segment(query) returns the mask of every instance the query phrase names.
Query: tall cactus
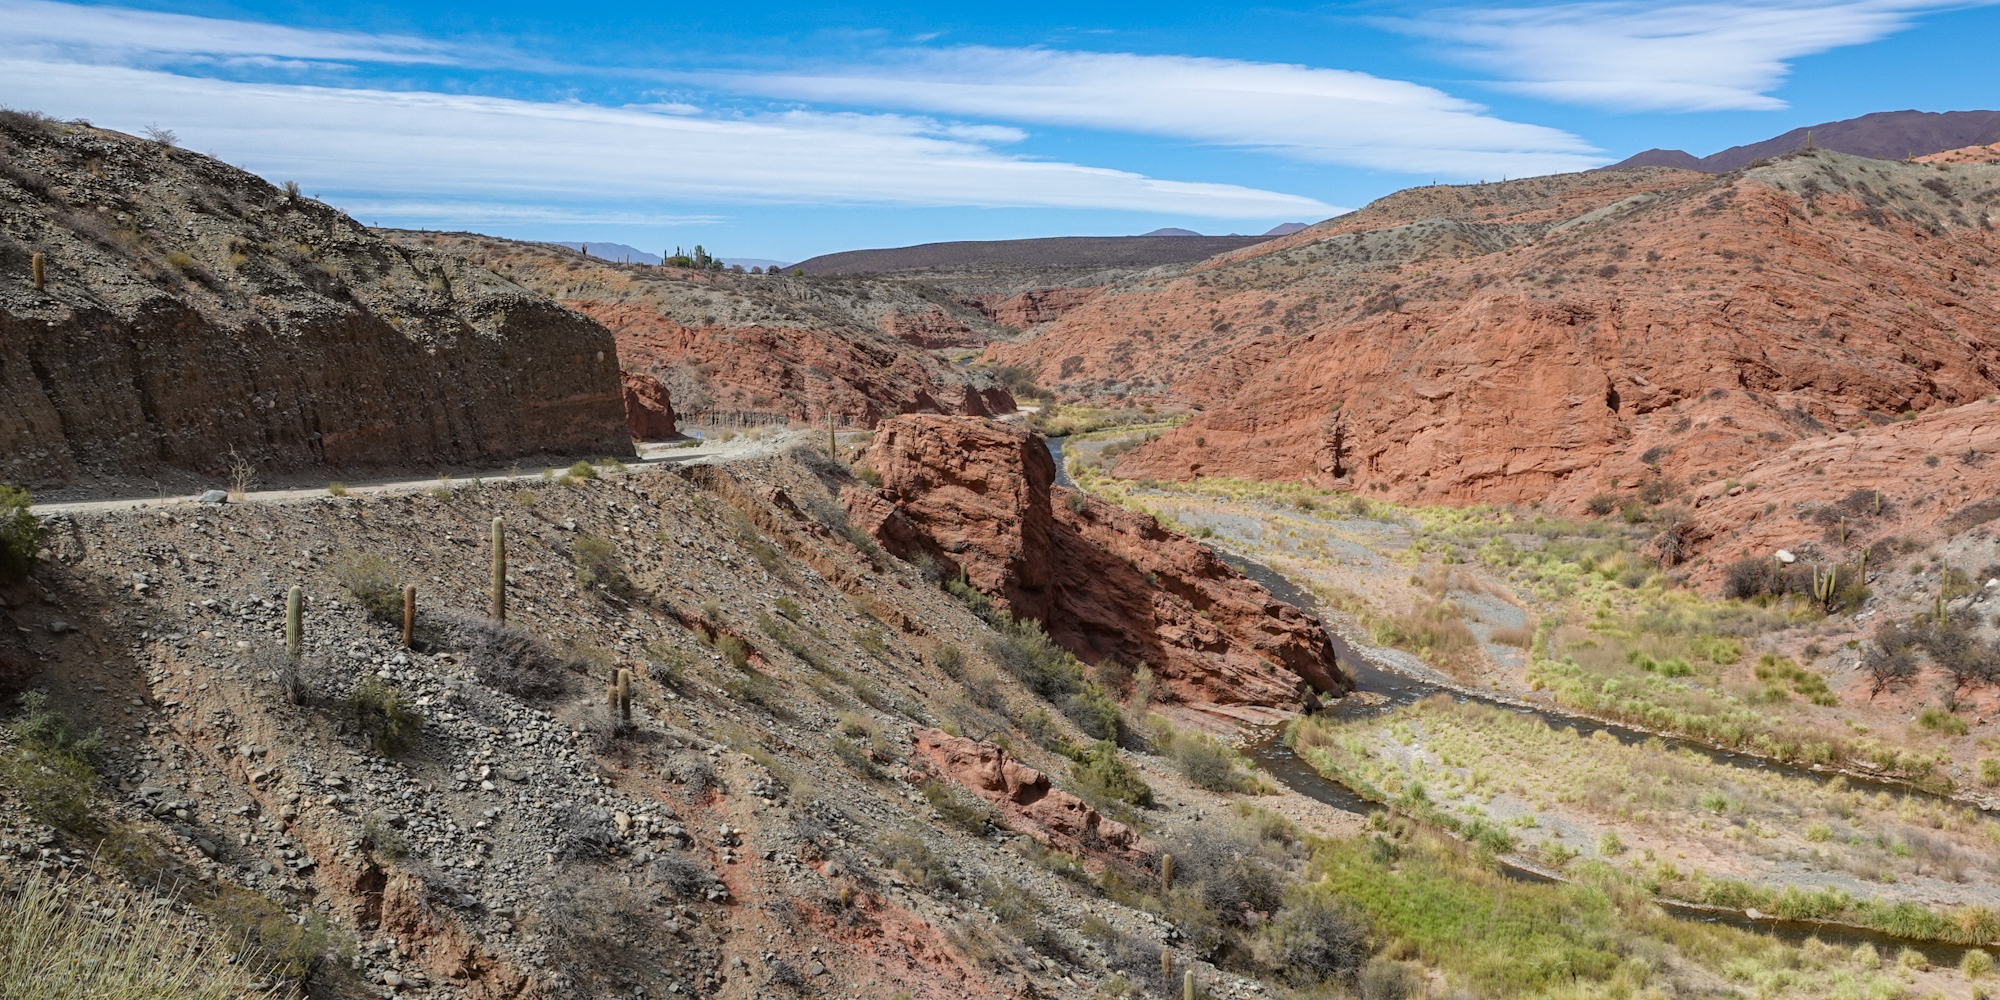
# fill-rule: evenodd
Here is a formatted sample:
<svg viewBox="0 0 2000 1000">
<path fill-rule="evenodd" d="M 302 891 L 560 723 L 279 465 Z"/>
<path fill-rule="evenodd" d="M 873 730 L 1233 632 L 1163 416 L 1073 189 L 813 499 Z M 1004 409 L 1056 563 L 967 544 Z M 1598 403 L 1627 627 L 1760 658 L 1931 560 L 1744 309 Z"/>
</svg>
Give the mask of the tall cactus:
<svg viewBox="0 0 2000 1000">
<path fill-rule="evenodd" d="M 1184 1000 L 1196 1000 L 1197 995 L 1194 975 L 1192 971 L 1185 972 L 1184 983 Z"/>
<path fill-rule="evenodd" d="M 1815 599 L 1825 611 L 1830 612 L 1833 607 L 1834 599 L 1838 592 L 1838 567 L 1828 566 L 1823 574 L 1817 566 L 1812 570 L 1812 592 Z"/>
<path fill-rule="evenodd" d="M 403 647 L 408 648 L 412 646 L 414 626 L 416 614 L 416 587 L 411 583 L 403 588 L 403 622 L 401 638 Z"/>
<path fill-rule="evenodd" d="M 629 724 L 632 720 L 632 695 L 631 691 L 632 671 L 628 669 L 617 670 L 615 691 L 618 710 L 623 722 Z"/>
<path fill-rule="evenodd" d="M 1161 870 L 1161 890 L 1163 894 L 1170 889 L 1173 875 L 1173 857 L 1170 853 L 1162 855 Z"/>
<path fill-rule="evenodd" d="M 293 585 L 288 592 L 286 606 L 286 624 L 285 631 L 287 652 L 294 656 L 299 655 L 302 647 L 302 614 L 304 599 L 302 586 Z"/>
<path fill-rule="evenodd" d="M 491 587 L 491 618 L 504 623 L 506 619 L 506 548 L 503 518 L 495 517 L 491 525 L 492 578 Z"/>
<path fill-rule="evenodd" d="M 1160 956 L 1160 967 L 1163 980 L 1171 982 L 1173 975 L 1173 957 L 1170 950 L 1162 948 Z"/>
<path fill-rule="evenodd" d="M 39 292 L 44 290 L 46 278 L 46 259 L 44 253 L 36 252 L 31 256 L 31 274 L 33 289 Z"/>
</svg>

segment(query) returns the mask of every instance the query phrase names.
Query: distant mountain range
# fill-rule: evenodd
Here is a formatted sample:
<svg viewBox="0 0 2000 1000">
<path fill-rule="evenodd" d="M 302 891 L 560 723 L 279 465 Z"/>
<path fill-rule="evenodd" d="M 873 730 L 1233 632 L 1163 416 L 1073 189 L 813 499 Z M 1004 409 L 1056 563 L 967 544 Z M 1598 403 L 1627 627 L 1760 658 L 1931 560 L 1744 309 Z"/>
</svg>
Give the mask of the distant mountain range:
<svg viewBox="0 0 2000 1000">
<path fill-rule="evenodd" d="M 1812 146 L 1855 155 L 1895 160 L 2000 141 L 2000 111 L 1926 112 L 1907 110 L 1873 113 L 1856 118 L 1798 128 L 1762 142 L 1736 146 L 1699 158 L 1681 150 L 1649 149 L 1603 169 L 1661 166 L 1717 173 L 1744 167 L 1757 160 L 1805 148 L 1810 134 Z"/>
<path fill-rule="evenodd" d="M 605 241 L 555 241 L 554 245 L 582 251 L 593 257 L 613 262 L 655 265 L 662 263 L 662 255 L 649 253 L 627 245 Z"/>
<path fill-rule="evenodd" d="M 862 274 L 930 269 L 997 268 L 1146 268 L 1173 263 L 1187 263 L 1268 240 L 1266 236 L 1149 235 L 1118 237 L 1065 237 L 1013 240 L 944 242 L 889 249 L 856 250 L 818 256 L 793 266 L 810 274 Z"/>
<path fill-rule="evenodd" d="M 1151 231 L 1141 235 L 1146 237 L 1165 236 L 1196 237 L 1204 235 L 1187 229 L 1168 227 Z M 1262 235 L 1266 237 L 1274 237 L 1286 235 L 1308 228 L 1308 223 L 1284 223 L 1272 228 Z M 1240 234 L 1230 234 L 1232 238 Z"/>
<path fill-rule="evenodd" d="M 649 253 L 627 245 L 606 241 L 555 241 L 551 244 L 585 252 L 592 257 L 612 262 L 651 265 L 660 265 L 664 259 L 661 255 Z M 788 262 L 758 258 L 719 258 L 724 265 L 783 269 L 790 266 Z"/>
</svg>

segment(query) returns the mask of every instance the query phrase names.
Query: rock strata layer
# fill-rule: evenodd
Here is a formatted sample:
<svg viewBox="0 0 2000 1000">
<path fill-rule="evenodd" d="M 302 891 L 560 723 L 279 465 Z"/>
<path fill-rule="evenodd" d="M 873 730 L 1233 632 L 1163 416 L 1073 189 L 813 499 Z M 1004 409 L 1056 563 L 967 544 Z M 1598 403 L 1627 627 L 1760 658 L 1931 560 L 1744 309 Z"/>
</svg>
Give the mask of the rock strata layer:
<svg viewBox="0 0 2000 1000">
<path fill-rule="evenodd" d="M 1171 698 L 1217 714 L 1252 718 L 1254 708 L 1295 705 L 1304 687 L 1326 693 L 1349 687 L 1324 626 L 1224 563 L 1205 545 L 1161 527 L 1155 519 L 1082 492 L 1054 486 L 1054 463 L 1042 439 L 1016 427 L 972 418 L 913 415 L 884 420 L 862 461 L 882 476 L 881 491 L 850 490 L 846 498 L 855 521 L 899 557 L 930 559 L 941 571 L 964 579 L 1017 617 L 1039 620 L 1053 640 L 1087 662 L 1151 668 Z"/>
<path fill-rule="evenodd" d="M 471 463 L 538 453 L 631 454 L 622 414 L 615 343 L 599 324 L 464 260 L 393 246 L 334 209 L 202 155 L 92 127 L 12 112 L 0 117 L 0 195 L 10 207 L 0 239 L 0 480 L 46 487 L 92 475 L 131 476 L 174 470 L 219 474 L 240 457 L 262 472 Z"/>
</svg>

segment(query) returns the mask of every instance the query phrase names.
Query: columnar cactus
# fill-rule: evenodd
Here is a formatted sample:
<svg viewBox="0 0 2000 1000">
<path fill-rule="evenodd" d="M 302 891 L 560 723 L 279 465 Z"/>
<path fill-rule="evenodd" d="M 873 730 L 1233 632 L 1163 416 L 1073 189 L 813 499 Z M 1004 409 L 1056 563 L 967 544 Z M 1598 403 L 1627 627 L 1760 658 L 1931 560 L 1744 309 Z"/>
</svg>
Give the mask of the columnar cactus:
<svg viewBox="0 0 2000 1000">
<path fill-rule="evenodd" d="M 632 672 L 628 669 L 619 669 L 616 675 L 615 698 L 618 710 L 623 722 L 629 724 L 632 720 L 632 695 L 631 690 Z"/>
<path fill-rule="evenodd" d="M 413 584 L 403 587 L 403 612 L 402 643 L 405 648 L 411 647 L 413 638 L 414 625 L 416 614 L 416 588 Z"/>
<path fill-rule="evenodd" d="M 506 549 L 503 518 L 494 517 L 491 527 L 492 577 L 491 590 L 491 615 L 496 621 L 506 622 Z"/>
<path fill-rule="evenodd" d="M 1161 862 L 1161 889 L 1164 894 L 1171 886 L 1173 871 L 1173 856 L 1169 854 L 1163 854 Z"/>
<path fill-rule="evenodd" d="M 285 631 L 287 652 L 294 656 L 299 655 L 302 645 L 302 616 L 304 597 L 302 586 L 295 585 L 290 588 L 287 596 L 286 611 L 286 627 Z"/>
<path fill-rule="evenodd" d="M 1837 567 L 1829 566 L 1823 574 L 1818 568 L 1813 569 L 1812 584 L 1813 596 L 1823 609 L 1831 610 L 1837 592 Z"/>
<path fill-rule="evenodd" d="M 1184 1000 L 1196 1000 L 1196 987 L 1193 972 L 1189 971 L 1185 973 L 1184 984 Z"/>
<path fill-rule="evenodd" d="M 37 291 L 44 291 L 46 276 L 45 254 L 36 251 L 31 258 L 31 273 L 33 288 Z"/>
<path fill-rule="evenodd" d="M 1173 977 L 1173 957 L 1171 951 L 1163 948 L 1160 955 L 1160 964 L 1163 980 L 1170 982 Z"/>
</svg>

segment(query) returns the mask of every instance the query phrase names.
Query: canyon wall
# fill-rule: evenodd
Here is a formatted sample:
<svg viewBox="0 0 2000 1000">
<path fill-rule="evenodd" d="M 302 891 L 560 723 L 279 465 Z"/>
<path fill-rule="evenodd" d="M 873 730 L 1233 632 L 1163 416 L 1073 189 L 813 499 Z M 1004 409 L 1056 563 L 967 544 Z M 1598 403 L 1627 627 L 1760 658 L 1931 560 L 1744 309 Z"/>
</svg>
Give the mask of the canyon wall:
<svg viewBox="0 0 2000 1000">
<path fill-rule="evenodd" d="M 1207 546 L 1161 527 L 1155 519 L 1081 492 L 1053 485 L 1055 467 L 1042 439 L 1014 426 L 970 418 L 914 415 L 885 420 L 862 461 L 882 476 L 881 491 L 849 491 L 853 519 L 899 557 L 930 560 L 939 572 L 960 577 L 1018 618 L 1035 618 L 1056 642 L 1087 662 L 1150 668 L 1176 700 L 1225 715 L 1240 707 L 1295 706 L 1303 690 L 1338 692 L 1350 687 L 1323 626 L 1221 561 Z"/>
</svg>

